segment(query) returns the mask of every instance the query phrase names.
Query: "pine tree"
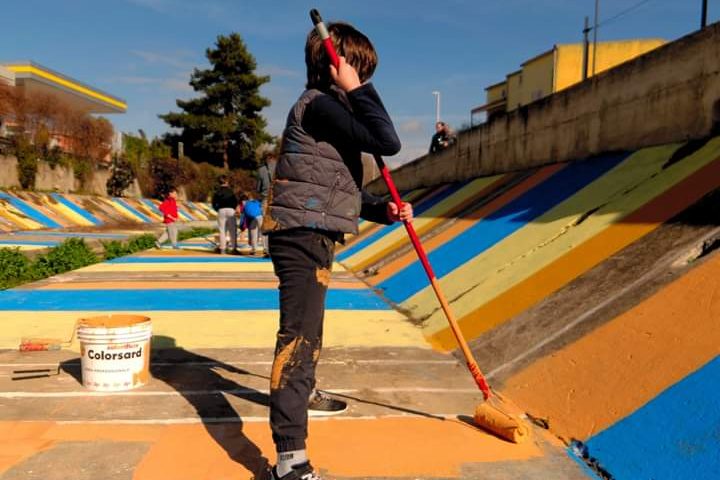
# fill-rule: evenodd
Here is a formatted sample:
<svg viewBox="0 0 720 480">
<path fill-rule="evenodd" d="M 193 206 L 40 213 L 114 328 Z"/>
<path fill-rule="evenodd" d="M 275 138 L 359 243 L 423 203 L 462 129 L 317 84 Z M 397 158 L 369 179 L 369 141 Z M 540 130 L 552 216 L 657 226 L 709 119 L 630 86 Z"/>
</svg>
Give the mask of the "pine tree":
<svg viewBox="0 0 720 480">
<path fill-rule="evenodd" d="M 212 68 L 202 70 L 195 68 L 189 83 L 200 96 L 189 100 L 177 100 L 177 106 L 184 111 L 158 115 L 170 126 L 181 130 L 181 134 L 169 134 L 164 138 L 174 146 L 179 140 L 184 143 L 186 155 L 199 162 L 206 161 L 223 167 L 227 170 L 232 168 L 254 169 L 257 165 L 256 148 L 270 141 L 272 137 L 265 131 L 268 122 L 258 113 L 265 107 L 270 106 L 270 101 L 259 94 L 259 88 L 270 80 L 270 76 L 260 76 L 255 73 L 256 63 L 239 34 L 233 33 L 228 36 L 219 35 L 215 47 L 206 49 L 206 56 Z"/>
</svg>

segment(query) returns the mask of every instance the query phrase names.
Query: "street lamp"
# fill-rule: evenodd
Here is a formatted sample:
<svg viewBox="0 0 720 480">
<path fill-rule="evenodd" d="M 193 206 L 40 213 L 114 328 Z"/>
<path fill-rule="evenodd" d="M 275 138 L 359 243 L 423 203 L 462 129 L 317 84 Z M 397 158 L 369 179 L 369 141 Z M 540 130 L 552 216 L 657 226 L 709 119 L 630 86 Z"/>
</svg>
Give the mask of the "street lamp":
<svg viewBox="0 0 720 480">
<path fill-rule="evenodd" d="M 434 91 L 431 93 L 435 96 L 436 104 L 436 123 L 440 122 L 440 92 L 438 91 Z"/>
</svg>

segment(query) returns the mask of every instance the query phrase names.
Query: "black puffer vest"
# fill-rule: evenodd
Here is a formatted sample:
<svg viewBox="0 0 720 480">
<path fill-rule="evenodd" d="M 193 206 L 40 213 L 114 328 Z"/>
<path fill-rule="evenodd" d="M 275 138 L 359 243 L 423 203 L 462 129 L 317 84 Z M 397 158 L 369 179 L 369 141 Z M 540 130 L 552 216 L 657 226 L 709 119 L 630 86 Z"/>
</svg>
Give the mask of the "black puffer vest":
<svg viewBox="0 0 720 480">
<path fill-rule="evenodd" d="M 361 208 L 361 194 L 355 179 L 339 153 L 331 144 L 316 140 L 303 129 L 302 124 L 303 115 L 308 104 L 316 97 L 325 93 L 312 89 L 304 92 L 288 115 L 280 156 L 277 163 L 268 208 L 263 223 L 263 232 L 269 232 L 294 228 L 309 228 L 336 232 L 357 234 L 357 226 Z"/>
</svg>

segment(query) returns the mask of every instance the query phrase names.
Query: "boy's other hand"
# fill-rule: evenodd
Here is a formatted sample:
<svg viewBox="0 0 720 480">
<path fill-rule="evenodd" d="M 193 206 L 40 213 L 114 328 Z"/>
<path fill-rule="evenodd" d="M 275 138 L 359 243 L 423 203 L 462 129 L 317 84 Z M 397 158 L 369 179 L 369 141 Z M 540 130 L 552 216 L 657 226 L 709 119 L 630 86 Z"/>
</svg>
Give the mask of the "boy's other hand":
<svg viewBox="0 0 720 480">
<path fill-rule="evenodd" d="M 393 222 L 402 221 L 406 221 L 411 222 L 413 218 L 413 209 L 411 204 L 406 202 L 402 204 L 402 208 L 398 210 L 397 205 L 393 202 L 389 202 L 387 205 L 387 211 L 388 219 Z"/>
<path fill-rule="evenodd" d="M 349 92 L 361 86 L 361 83 L 357 72 L 353 66 L 346 62 L 345 57 L 339 55 L 339 68 L 336 68 L 332 65 L 330 65 L 330 73 L 333 80 L 340 88 L 346 92 Z"/>
</svg>

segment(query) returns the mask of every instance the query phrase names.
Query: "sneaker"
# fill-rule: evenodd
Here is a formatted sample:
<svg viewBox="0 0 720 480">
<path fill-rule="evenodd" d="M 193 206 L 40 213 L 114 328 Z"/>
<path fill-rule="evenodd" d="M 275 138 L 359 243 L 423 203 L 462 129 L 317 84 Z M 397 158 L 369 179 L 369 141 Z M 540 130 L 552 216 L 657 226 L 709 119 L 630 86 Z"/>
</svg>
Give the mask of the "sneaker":
<svg viewBox="0 0 720 480">
<path fill-rule="evenodd" d="M 347 402 L 334 398 L 316 389 L 311 396 L 308 403 L 308 414 L 311 416 L 326 416 L 339 414 L 345 412 L 347 409 Z"/>
<path fill-rule="evenodd" d="M 156 241 L 155 244 L 156 249 L 162 249 L 162 247 L 160 243 Z"/>
<path fill-rule="evenodd" d="M 293 470 L 282 477 L 278 476 L 276 466 L 273 467 L 271 471 L 271 480 L 322 480 L 320 476 L 314 472 L 313 468 L 308 461 L 301 464 L 293 466 Z"/>
</svg>

